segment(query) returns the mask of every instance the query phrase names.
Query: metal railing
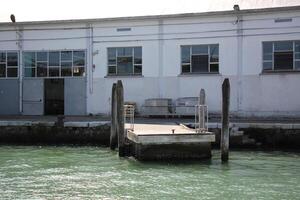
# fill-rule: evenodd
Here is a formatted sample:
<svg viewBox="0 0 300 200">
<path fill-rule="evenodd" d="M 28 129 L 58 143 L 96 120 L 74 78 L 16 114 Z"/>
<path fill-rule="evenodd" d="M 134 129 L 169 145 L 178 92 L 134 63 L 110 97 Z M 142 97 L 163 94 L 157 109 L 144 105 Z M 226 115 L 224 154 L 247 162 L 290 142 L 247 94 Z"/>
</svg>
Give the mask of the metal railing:
<svg viewBox="0 0 300 200">
<path fill-rule="evenodd" d="M 134 131 L 132 130 L 134 130 L 134 122 L 135 110 L 135 106 L 133 105 L 124 105 L 124 122 L 125 124 L 129 124 L 129 126 L 124 128 Z"/>
</svg>

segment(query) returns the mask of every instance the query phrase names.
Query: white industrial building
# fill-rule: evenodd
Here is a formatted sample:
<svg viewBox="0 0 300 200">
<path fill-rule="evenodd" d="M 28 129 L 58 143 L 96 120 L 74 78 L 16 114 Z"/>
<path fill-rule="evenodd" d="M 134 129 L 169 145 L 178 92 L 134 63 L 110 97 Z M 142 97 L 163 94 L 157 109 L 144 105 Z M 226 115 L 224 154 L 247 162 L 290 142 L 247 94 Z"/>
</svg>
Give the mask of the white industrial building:
<svg viewBox="0 0 300 200">
<path fill-rule="evenodd" d="M 285 116 L 296 117 L 300 115 L 300 6 L 287 7 L 241 10 L 237 7 L 230 11 L 134 17 L 30 22 L 0 23 L 0 114 L 44 115 L 49 114 L 81 115 L 94 114 L 110 114 L 111 85 L 118 80 L 123 80 L 125 100 L 136 102 L 138 110 L 142 111 L 146 99 L 157 98 L 170 98 L 174 101 L 179 98 L 198 96 L 201 88 L 205 88 L 209 113 L 219 113 L 221 109 L 221 85 L 225 77 L 229 78 L 231 85 L 231 112 L 241 116 Z"/>
</svg>

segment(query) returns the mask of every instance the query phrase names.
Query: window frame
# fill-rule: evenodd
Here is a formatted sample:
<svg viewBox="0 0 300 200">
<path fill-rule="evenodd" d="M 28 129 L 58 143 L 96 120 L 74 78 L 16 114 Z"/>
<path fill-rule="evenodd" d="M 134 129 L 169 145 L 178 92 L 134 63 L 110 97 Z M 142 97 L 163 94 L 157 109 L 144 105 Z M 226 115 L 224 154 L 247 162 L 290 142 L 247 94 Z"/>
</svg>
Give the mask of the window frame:
<svg viewBox="0 0 300 200">
<path fill-rule="evenodd" d="M 0 52 L 5 52 L 5 62 L 0 62 L 0 64 L 5 64 L 5 75 L 4 77 L 0 77 L 0 79 L 18 79 L 19 77 L 20 60 L 20 56 L 19 56 L 20 54 L 18 50 L 0 50 Z M 17 55 L 17 61 L 18 65 L 16 66 L 8 66 L 8 58 L 7 54 L 10 53 L 16 53 Z M 17 76 L 12 76 L 14 77 L 8 76 L 8 68 L 13 69 L 17 69 Z"/>
<path fill-rule="evenodd" d="M 219 43 L 213 43 L 211 44 L 198 44 L 184 45 L 180 45 L 180 67 L 181 75 L 198 74 L 219 74 L 220 67 L 219 48 Z M 203 55 L 207 55 L 208 57 L 208 71 L 206 72 L 193 72 L 192 60 L 192 56 L 195 55 L 193 56 Z M 218 47 L 218 62 L 211 62 L 211 46 L 213 45 L 217 45 Z M 195 46 L 207 46 L 207 54 L 203 53 L 194 54 L 192 52 L 192 47 Z M 189 63 L 185 62 L 183 62 L 182 58 L 182 48 L 185 47 L 189 47 L 189 57 L 190 62 Z M 211 69 L 211 64 L 218 64 L 218 71 L 216 72 L 212 72 Z M 183 66 L 187 66 L 189 65 L 190 67 L 190 71 L 188 72 L 183 72 Z"/>
<path fill-rule="evenodd" d="M 300 44 L 300 40 L 277 40 L 275 41 L 262 41 L 262 49 L 261 47 L 262 55 L 262 60 L 261 65 L 262 73 L 266 73 L 287 72 L 300 72 L 300 68 L 298 69 L 296 69 L 296 62 L 300 62 L 300 57 L 298 60 L 296 57 L 296 53 L 300 53 L 300 52 L 296 52 L 295 46 L 296 48 L 296 42 L 299 42 Z M 292 52 L 293 56 L 293 62 L 292 60 L 293 65 L 292 69 L 275 69 L 275 58 L 274 53 L 277 52 L 289 52 L 285 50 L 281 50 L 283 51 L 277 50 L 275 52 L 275 43 L 278 42 L 292 42 L 293 44 Z M 271 56 L 272 54 L 272 60 L 265 60 L 264 57 L 265 53 L 264 52 L 264 44 L 267 43 L 272 43 L 272 51 Z M 272 69 L 264 69 L 264 64 L 265 62 L 269 62 L 271 61 L 272 63 Z"/>
<path fill-rule="evenodd" d="M 22 55 L 23 57 L 23 77 L 26 78 L 37 78 L 37 53 L 34 51 L 23 51 Z M 35 65 L 30 67 L 26 67 L 25 62 L 25 53 L 34 53 L 35 63 L 34 63 Z M 26 75 L 26 69 L 35 69 L 34 72 L 35 72 L 34 74 L 36 75 L 28 77 Z"/>
<path fill-rule="evenodd" d="M 86 77 L 87 75 L 87 53 L 86 49 L 65 49 L 61 50 L 36 50 L 23 51 L 23 68 L 22 66 L 23 73 L 23 77 L 26 78 L 71 78 L 76 77 L 74 78 L 82 77 Z M 84 65 L 82 66 L 74 65 L 74 52 L 78 52 L 76 51 L 80 51 L 84 52 Z M 25 58 L 25 53 L 34 53 L 35 57 L 35 66 L 33 67 L 26 67 L 25 65 L 25 61 L 24 56 Z M 38 62 L 42 62 L 47 63 L 47 76 L 38 76 L 37 68 L 37 64 Z M 67 76 L 62 76 L 62 63 L 64 62 L 70 62 L 72 63 L 71 68 L 71 75 Z M 50 53 L 52 53 L 53 52 L 58 52 L 59 56 L 59 65 L 53 66 L 49 66 L 50 62 Z M 37 61 L 37 53 L 39 53 L 40 52 L 46 52 L 47 54 L 47 61 Z M 71 60 L 66 61 L 62 61 L 61 56 L 62 58 L 61 53 L 64 52 L 68 52 L 70 51 L 71 53 Z M 84 70 L 83 75 L 78 76 L 74 75 L 74 69 L 77 68 L 83 68 Z M 35 69 L 35 73 L 34 76 L 26 76 L 25 69 L 28 69 Z M 50 76 L 50 68 L 57 69 L 59 70 L 58 76 Z"/>
<path fill-rule="evenodd" d="M 36 76 L 34 77 L 43 78 L 48 77 L 48 73 L 49 69 L 48 71 L 49 65 L 49 52 L 47 51 L 38 51 L 36 52 L 35 53 L 36 61 L 35 59 L 36 70 Z M 38 76 L 38 64 L 41 63 L 45 64 L 46 62 L 46 76 Z M 38 53 L 47 53 L 47 59 L 46 61 L 42 61 L 38 60 Z"/>
<path fill-rule="evenodd" d="M 110 77 L 113 76 L 142 76 L 143 72 L 143 47 L 141 46 L 124 46 L 120 47 L 107 47 L 106 50 L 106 61 L 107 71 L 106 76 Z M 118 71 L 118 58 L 121 57 L 119 58 L 124 57 L 124 58 L 131 57 L 132 59 L 132 73 L 124 74 L 119 74 Z M 131 48 L 131 56 L 118 56 L 118 48 Z M 135 48 L 140 48 L 141 50 L 141 64 L 136 64 L 135 61 Z M 109 49 L 115 49 L 115 64 L 109 64 Z M 141 68 L 141 73 L 136 73 L 135 70 L 135 66 L 140 66 Z M 108 72 L 110 67 L 115 67 L 115 73 L 113 74 Z"/>
<path fill-rule="evenodd" d="M 48 58 L 47 73 L 47 77 L 55 77 L 53 78 L 58 77 L 62 77 L 61 74 L 61 51 L 54 51 L 56 50 L 52 51 L 53 50 L 49 51 L 48 52 Z M 59 64 L 55 66 L 53 66 L 51 65 L 50 67 L 50 53 L 54 53 L 52 52 L 58 52 L 58 56 L 59 58 L 58 62 Z M 58 74 L 60 75 L 56 76 L 50 76 L 50 68 L 58 68 Z"/>
<path fill-rule="evenodd" d="M 74 62 L 72 61 L 74 61 L 73 56 L 73 51 L 71 50 L 67 50 L 63 51 L 60 51 L 60 76 L 63 77 L 73 77 L 73 66 Z M 69 76 L 63 76 L 62 73 L 62 63 L 71 63 L 71 75 Z M 62 53 L 64 52 L 71 52 L 71 58 L 66 60 L 62 60 Z"/>
</svg>

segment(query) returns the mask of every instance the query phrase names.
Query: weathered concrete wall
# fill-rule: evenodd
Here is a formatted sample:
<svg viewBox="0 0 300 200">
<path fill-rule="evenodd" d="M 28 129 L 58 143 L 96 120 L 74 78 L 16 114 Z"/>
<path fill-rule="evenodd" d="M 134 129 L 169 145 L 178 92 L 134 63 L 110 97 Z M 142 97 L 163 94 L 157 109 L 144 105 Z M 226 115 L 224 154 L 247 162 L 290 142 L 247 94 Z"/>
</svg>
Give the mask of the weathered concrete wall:
<svg viewBox="0 0 300 200">
<path fill-rule="evenodd" d="M 211 145 L 210 143 L 206 143 L 202 142 L 204 143 L 192 143 L 180 144 L 158 145 L 150 145 L 132 144 L 131 151 L 131 153 L 136 159 L 144 161 L 159 160 L 166 160 L 170 159 L 174 160 L 179 159 L 179 160 L 186 159 L 193 159 L 197 160 L 202 159 L 207 159 L 211 157 Z"/>
<path fill-rule="evenodd" d="M 58 127 L 54 126 L 54 123 L 42 123 L 22 122 L 22 124 L 14 122 L 0 122 L 0 144 L 32 144 L 30 145 L 45 144 L 56 145 L 63 144 L 86 145 L 109 145 L 110 129 L 110 123 L 108 122 L 103 123 L 95 122 L 65 122 L 64 127 Z M 231 134 L 230 139 L 230 148 L 272 149 L 275 150 L 287 149 L 300 150 L 300 129 L 287 124 L 286 127 L 276 127 L 273 123 L 273 127 L 267 127 L 263 128 L 259 127 L 246 127 L 238 129 L 245 132 L 242 135 L 238 134 Z M 219 148 L 220 136 L 220 128 L 216 127 L 208 129 L 216 135 L 216 142 L 212 144 L 214 148 Z M 154 146 L 153 151 L 161 151 L 166 157 L 173 154 L 169 147 L 163 148 L 155 148 Z M 149 148 L 143 148 L 138 151 L 148 154 Z M 185 146 L 177 148 L 185 152 Z M 183 153 L 182 157 L 188 156 Z M 196 154 L 198 150 L 195 149 Z"/>
<path fill-rule="evenodd" d="M 56 145 L 68 144 L 77 145 L 103 145 L 108 146 L 109 144 L 110 128 L 109 124 L 104 124 L 100 126 L 88 127 L 78 127 L 70 126 L 64 127 L 50 126 L 42 124 L 35 124 L 37 125 L 23 126 L 2 126 L 0 129 L 0 144 L 10 144 L 35 145 L 39 144 Z"/>
<path fill-rule="evenodd" d="M 19 114 L 19 83 L 18 79 L 10 79 L 4 80 L 6 79 L 0 79 L 0 115 L 14 115 Z"/>
<path fill-rule="evenodd" d="M 299 73 L 262 74 L 262 41 L 299 40 L 299 24 L 300 19 L 296 12 L 277 12 L 243 16 L 242 49 L 238 50 L 238 40 L 236 34 L 236 16 L 165 19 L 161 22 L 161 28 L 156 20 L 146 20 L 142 22 L 134 22 L 135 28 L 124 36 L 114 37 L 118 35 L 115 26 L 128 26 L 127 22 L 118 21 L 110 26 L 103 24 L 103 28 L 94 30 L 95 35 L 106 36 L 95 39 L 94 49 L 104 52 L 94 56 L 95 68 L 93 82 L 94 88 L 98 88 L 89 97 L 91 102 L 88 112 L 95 113 L 109 113 L 110 91 L 112 85 L 118 78 L 122 80 L 124 87 L 125 101 L 133 101 L 137 103 L 139 111 L 146 98 L 171 98 L 175 100 L 181 97 L 197 96 L 201 87 L 207 92 L 207 104 L 210 112 L 221 112 L 221 84 L 224 78 L 229 78 L 232 87 L 231 94 L 230 110 L 240 116 L 261 116 L 265 117 L 276 116 L 289 116 L 300 117 L 300 94 L 297 87 L 300 83 Z M 180 45 L 215 44 L 219 43 L 219 74 L 201 74 L 181 75 L 181 60 Z M 107 77 L 107 57 L 106 48 L 111 47 L 118 47 L 123 46 L 141 46 L 143 53 L 143 76 L 137 77 Z M 276 18 L 293 18 L 290 23 L 274 23 Z M 161 33 L 162 42 L 157 39 L 159 33 Z"/>
<path fill-rule="evenodd" d="M 240 131 L 243 131 L 243 134 L 239 134 L 235 135 L 231 134 L 229 141 L 230 145 L 229 149 L 232 148 L 244 148 L 259 149 L 282 150 L 286 149 L 291 150 L 300 150 L 300 129 L 291 129 L 269 128 L 241 128 Z M 217 128 L 214 128 L 209 130 L 214 132 L 216 136 L 216 142 L 212 145 L 218 149 L 220 146 L 220 132 L 221 130 Z"/>
</svg>

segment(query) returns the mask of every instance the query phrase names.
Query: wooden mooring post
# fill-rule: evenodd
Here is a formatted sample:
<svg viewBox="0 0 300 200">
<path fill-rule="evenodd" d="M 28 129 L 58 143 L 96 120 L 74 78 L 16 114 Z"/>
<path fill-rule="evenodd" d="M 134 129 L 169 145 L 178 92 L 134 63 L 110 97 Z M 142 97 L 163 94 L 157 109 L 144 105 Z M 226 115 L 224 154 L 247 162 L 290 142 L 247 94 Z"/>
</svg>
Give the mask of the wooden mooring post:
<svg viewBox="0 0 300 200">
<path fill-rule="evenodd" d="M 121 80 L 118 80 L 116 85 L 117 101 L 117 121 L 116 125 L 117 125 L 116 131 L 117 129 L 118 140 L 118 144 L 119 156 L 122 157 L 126 156 L 125 143 L 125 139 L 124 114 L 124 92 L 123 85 Z"/>
<path fill-rule="evenodd" d="M 205 90 L 202 88 L 200 91 L 199 105 L 203 105 L 201 108 L 200 106 L 199 120 L 200 124 L 199 125 L 200 127 L 199 128 L 201 129 L 205 127 L 205 111 L 204 109 L 206 108 L 202 107 L 205 105 Z"/>
<path fill-rule="evenodd" d="M 229 115 L 230 97 L 230 85 L 229 80 L 230 79 L 226 78 L 223 83 L 222 86 L 222 121 L 221 140 L 220 144 L 221 146 L 221 158 L 223 162 L 227 162 L 229 157 Z"/>
<path fill-rule="evenodd" d="M 117 147 L 118 143 L 117 126 L 117 100 L 116 102 L 117 96 L 117 90 L 116 92 L 117 84 L 115 83 L 114 82 L 112 87 L 111 102 L 111 123 L 110 140 L 110 148 L 113 150 Z"/>
<path fill-rule="evenodd" d="M 110 147 L 113 151 L 118 145 L 119 156 L 122 157 L 129 156 L 131 152 L 131 148 L 130 143 L 126 142 L 125 122 L 124 115 L 124 92 L 123 85 L 121 80 L 118 80 L 116 84 L 115 82 L 112 87 L 111 106 L 111 120 L 110 141 Z"/>
</svg>

